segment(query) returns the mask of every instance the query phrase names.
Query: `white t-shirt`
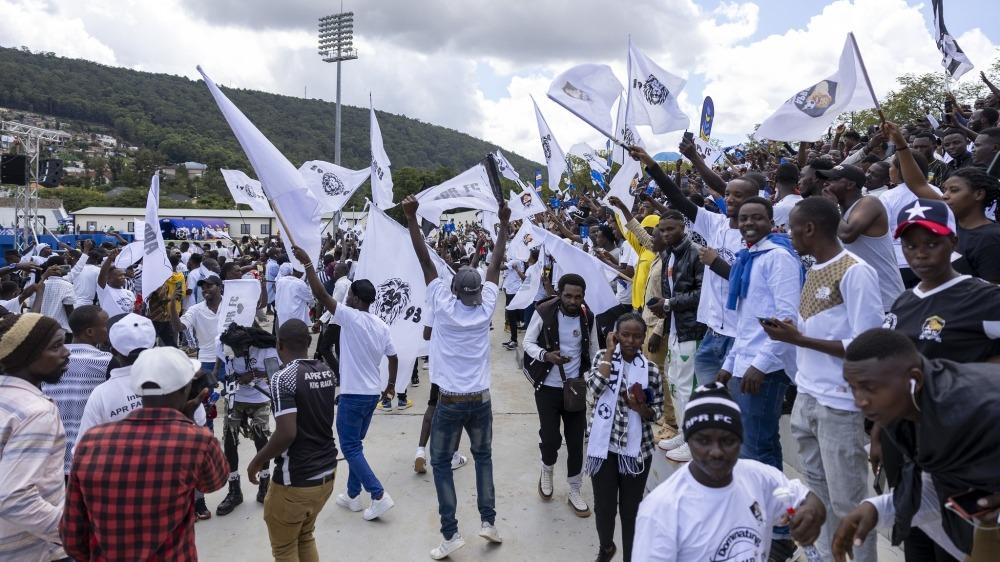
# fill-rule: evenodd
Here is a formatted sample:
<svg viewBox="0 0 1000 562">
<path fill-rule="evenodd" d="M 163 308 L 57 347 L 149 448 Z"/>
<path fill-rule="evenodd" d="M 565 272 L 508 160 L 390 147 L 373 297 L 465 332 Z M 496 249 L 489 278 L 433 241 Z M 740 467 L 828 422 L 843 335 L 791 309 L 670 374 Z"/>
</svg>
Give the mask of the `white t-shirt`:
<svg viewBox="0 0 1000 562">
<path fill-rule="evenodd" d="M 199 289 L 197 285 L 198 281 L 206 277 L 207 270 L 202 267 L 199 267 L 188 272 L 186 283 L 187 289 L 191 291 L 190 295 L 186 295 L 183 299 L 183 305 L 184 309 L 189 309 L 199 301 Z"/>
<path fill-rule="evenodd" d="M 787 232 L 788 217 L 792 209 L 797 203 L 803 199 L 801 195 L 795 194 L 789 194 L 773 205 L 773 221 L 774 225 Z"/>
<path fill-rule="evenodd" d="M 96 290 L 101 308 L 112 318 L 118 315 L 132 312 L 134 307 L 135 299 L 135 294 L 130 290 L 123 288 L 114 288 L 108 284 L 102 289 L 99 285 Z"/>
<path fill-rule="evenodd" d="M 96 387 L 89 396 L 79 425 L 77 444 L 88 429 L 94 426 L 124 419 L 132 410 L 142 407 L 142 398 L 135 393 L 132 385 L 131 372 L 131 366 L 112 369 L 109 379 Z"/>
<path fill-rule="evenodd" d="M 370 395 L 380 395 L 383 389 L 379 365 L 383 356 L 397 355 L 391 339 L 389 326 L 375 315 L 348 307 L 346 304 L 338 304 L 333 315 L 333 322 L 341 326 L 340 339 L 340 360 L 341 394 Z"/>
<path fill-rule="evenodd" d="M 426 300 L 434 318 L 433 331 L 429 346 L 429 354 L 431 381 L 439 386 L 442 391 L 453 393 L 473 393 L 489 389 L 491 380 L 490 365 L 490 324 L 495 308 L 499 290 L 495 283 L 487 281 L 482 286 L 482 304 L 477 306 L 467 306 L 461 303 L 444 281 L 437 277 L 427 287 Z"/>
<path fill-rule="evenodd" d="M 19 297 L 15 297 L 9 300 L 0 302 L 0 306 L 1 306 L 13 314 L 19 314 L 22 308 L 22 304 Z"/>
<path fill-rule="evenodd" d="M 507 262 L 507 269 L 505 273 L 502 287 L 505 293 L 509 295 L 516 294 L 522 284 L 522 280 L 518 272 L 525 273 L 525 264 L 520 260 L 512 259 Z"/>
<path fill-rule="evenodd" d="M 289 275 L 276 280 L 276 293 L 275 302 L 276 314 L 279 328 L 287 320 L 295 318 L 300 319 L 308 325 L 310 322 L 308 309 L 313 299 L 312 291 L 303 280 Z"/>
<path fill-rule="evenodd" d="M 194 305 L 183 313 L 180 319 L 181 323 L 194 334 L 198 345 L 198 361 L 205 363 L 215 363 L 217 355 L 216 348 L 219 332 L 217 311 L 213 312 L 208 306 L 206 302 L 202 301 Z"/>
<path fill-rule="evenodd" d="M 275 348 L 271 347 L 265 348 L 249 347 L 250 365 L 248 369 L 246 358 L 242 355 L 234 356 L 226 353 L 226 348 L 219 342 L 216 348 L 218 357 L 222 360 L 226 376 L 225 381 L 227 394 L 232 393 L 236 402 L 256 404 L 267 402 L 271 400 L 253 386 L 257 386 L 266 392 L 270 393 L 268 383 L 269 375 L 277 371 L 281 363 Z M 249 385 L 238 384 L 237 379 L 239 374 L 244 374 L 252 370 L 260 371 L 266 375 L 256 379 Z M 268 364 L 272 365 L 272 373 L 268 373 Z"/>
<path fill-rule="evenodd" d="M 40 309 L 40 313 L 50 317 L 58 322 L 64 331 L 71 333 L 68 321 L 68 316 L 65 309 L 65 305 L 73 306 L 76 300 L 76 296 L 73 285 L 67 280 L 61 277 L 51 277 L 44 282 L 44 292 Z"/>
<path fill-rule="evenodd" d="M 803 290 L 798 319 L 798 328 L 805 336 L 825 340 L 840 340 L 845 347 L 857 336 L 868 329 L 880 327 L 883 320 L 881 295 L 878 277 L 874 269 L 849 251 L 845 250 L 827 262 L 813 265 L 807 275 L 807 284 Z M 805 347 L 799 347 L 796 351 L 797 372 L 794 379 L 801 393 L 808 393 L 824 406 L 844 411 L 857 411 L 850 388 L 843 376 L 843 359 Z M 832 286 L 837 272 L 847 267 L 836 286 Z M 858 262 L 849 266 L 843 260 L 852 258 Z M 812 282 L 829 279 L 829 283 L 820 283 L 813 288 Z M 803 312 L 809 314 L 808 318 L 802 316 Z"/>
<path fill-rule="evenodd" d="M 879 198 L 883 205 L 886 209 L 888 218 L 888 231 L 890 235 L 893 235 L 898 224 L 898 216 L 901 211 L 917 200 L 917 196 L 904 184 L 901 184 L 881 194 Z M 909 267 L 902 252 L 900 239 L 893 238 L 892 241 L 898 267 L 903 268 Z M 939 189 L 932 185 L 931 188 L 940 195 L 941 193 Z"/>
<path fill-rule="evenodd" d="M 721 277 L 706 267 L 704 272 L 703 283 L 697 313 L 697 320 L 718 333 L 732 337 L 736 337 L 737 319 L 736 311 L 727 309 L 726 304 L 728 298 L 729 282 L 727 278 Z M 717 213 L 713 213 L 699 207 L 697 210 L 696 219 L 692 224 L 692 230 L 703 237 L 708 246 L 716 250 L 719 256 L 730 265 L 734 263 L 736 254 L 745 247 L 740 230 L 730 227 L 728 216 Z"/>
<path fill-rule="evenodd" d="M 733 470 L 733 481 L 724 488 L 711 488 L 698 483 L 690 473 L 689 464 L 685 464 L 647 496 L 640 505 L 635 528 L 632 559 L 647 562 L 685 562 L 694 561 L 743 562 L 766 562 L 771 545 L 772 528 L 785 514 L 787 505 L 772 495 L 775 489 L 782 487 L 789 488 L 794 494 L 793 504 L 798 505 L 810 491 L 797 480 L 790 480 L 777 469 L 753 460 L 739 459 Z"/>
<path fill-rule="evenodd" d="M 73 284 L 75 295 L 75 307 L 93 304 L 96 295 L 97 285 L 97 281 L 100 271 L 100 267 L 92 264 L 86 264 L 71 280 Z M 86 259 L 86 255 L 81 258 L 81 261 Z"/>
</svg>

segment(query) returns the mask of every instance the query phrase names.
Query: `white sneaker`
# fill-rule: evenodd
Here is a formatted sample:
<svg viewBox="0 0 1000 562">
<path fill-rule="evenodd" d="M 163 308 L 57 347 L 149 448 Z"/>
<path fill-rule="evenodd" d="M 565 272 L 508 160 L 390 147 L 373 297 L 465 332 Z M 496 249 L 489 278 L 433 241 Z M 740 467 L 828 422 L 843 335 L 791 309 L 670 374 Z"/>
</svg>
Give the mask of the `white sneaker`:
<svg viewBox="0 0 1000 562">
<path fill-rule="evenodd" d="M 569 487 L 568 502 L 578 517 L 585 518 L 591 516 L 591 510 L 583 497 L 581 491 L 581 486 L 582 482 L 578 476 L 575 480 L 571 479 L 569 483 Z"/>
<path fill-rule="evenodd" d="M 689 447 L 685 442 L 685 444 L 669 451 L 665 455 L 667 459 L 676 462 L 688 462 L 692 460 L 692 458 Z"/>
<path fill-rule="evenodd" d="M 682 446 L 685 445 L 685 440 L 682 433 L 679 433 L 672 438 L 660 440 L 657 444 L 657 447 L 665 451 L 670 451 Z"/>
<path fill-rule="evenodd" d="M 541 497 L 546 500 L 551 499 L 554 490 L 553 481 L 553 475 L 554 467 L 547 466 L 543 464 L 541 470 L 538 486 L 538 490 Z"/>
<path fill-rule="evenodd" d="M 351 498 L 345 493 L 340 493 L 336 499 L 336 504 L 342 507 L 344 507 L 354 512 L 362 511 L 363 508 L 361 504 L 360 495 L 353 498 Z"/>
<path fill-rule="evenodd" d="M 479 536 L 492 543 L 498 544 L 502 543 L 502 539 L 495 525 L 489 523 L 484 521 L 481 526 Z"/>
<path fill-rule="evenodd" d="M 467 457 L 456 452 L 451 461 L 451 466 L 452 470 L 456 470 L 466 465 L 468 461 Z"/>
<path fill-rule="evenodd" d="M 384 492 L 382 498 L 377 500 L 373 499 L 371 504 L 368 508 L 364 510 L 363 517 L 365 520 L 370 521 L 379 517 L 385 513 L 394 506 L 394 501 L 388 493 Z"/>
<path fill-rule="evenodd" d="M 430 556 L 437 561 L 445 558 L 466 544 L 465 543 L 464 539 L 457 531 L 450 539 L 441 541 L 441 544 L 430 551 Z"/>
</svg>

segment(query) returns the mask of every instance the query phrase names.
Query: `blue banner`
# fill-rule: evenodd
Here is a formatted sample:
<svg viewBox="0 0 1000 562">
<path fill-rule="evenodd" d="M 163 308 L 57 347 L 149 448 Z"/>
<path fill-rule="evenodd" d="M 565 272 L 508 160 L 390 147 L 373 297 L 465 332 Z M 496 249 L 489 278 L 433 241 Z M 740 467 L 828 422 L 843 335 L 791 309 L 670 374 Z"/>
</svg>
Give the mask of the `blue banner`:
<svg viewBox="0 0 1000 562">
<path fill-rule="evenodd" d="M 542 185 L 542 173 L 540 169 L 538 169 L 535 173 L 535 188 L 540 188 Z"/>
<path fill-rule="evenodd" d="M 701 139 L 707 142 L 710 138 L 712 126 L 714 119 L 714 104 L 712 99 L 710 96 L 706 96 L 703 102 L 703 106 L 700 123 L 699 135 Z"/>
</svg>

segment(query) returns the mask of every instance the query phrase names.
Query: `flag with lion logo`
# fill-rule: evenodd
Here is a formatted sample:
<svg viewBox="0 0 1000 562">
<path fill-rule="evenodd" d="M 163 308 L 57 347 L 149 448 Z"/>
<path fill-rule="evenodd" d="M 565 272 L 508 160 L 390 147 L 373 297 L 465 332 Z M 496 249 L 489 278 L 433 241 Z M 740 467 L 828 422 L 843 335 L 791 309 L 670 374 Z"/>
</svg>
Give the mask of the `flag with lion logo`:
<svg viewBox="0 0 1000 562">
<path fill-rule="evenodd" d="M 353 194 L 369 177 L 371 173 L 371 167 L 355 171 L 324 161 L 315 160 L 305 162 L 299 169 L 308 186 L 319 202 L 321 212 L 335 212 L 340 211 Z"/>
<path fill-rule="evenodd" d="M 778 141 L 812 141 L 820 137 L 841 113 L 875 107 L 875 103 L 864 79 L 859 55 L 849 33 L 840 56 L 838 71 L 828 77 L 798 91 L 765 120 L 754 134 L 754 138 Z"/>
<path fill-rule="evenodd" d="M 376 299 L 369 310 L 389 325 L 391 337 L 398 356 L 397 392 L 405 391 L 410 379 L 410 373 L 416 358 L 427 354 L 427 343 L 422 336 L 425 324 L 429 325 L 425 300 L 426 286 L 420 264 L 412 247 L 408 230 L 372 204 L 369 209 L 363 244 L 354 279 L 367 279 L 376 287 Z M 434 250 L 429 248 L 429 253 L 436 266 L 438 276 L 449 286 L 453 272 Z M 388 380 L 387 360 L 383 359 L 382 366 L 383 382 Z"/>
</svg>

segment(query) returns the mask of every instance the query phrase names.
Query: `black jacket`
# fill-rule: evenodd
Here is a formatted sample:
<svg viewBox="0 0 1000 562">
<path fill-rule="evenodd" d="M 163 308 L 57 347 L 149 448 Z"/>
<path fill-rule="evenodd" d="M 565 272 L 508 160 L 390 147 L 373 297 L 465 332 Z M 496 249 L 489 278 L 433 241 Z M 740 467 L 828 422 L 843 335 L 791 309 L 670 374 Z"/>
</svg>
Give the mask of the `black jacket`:
<svg viewBox="0 0 1000 562">
<path fill-rule="evenodd" d="M 559 297 L 553 297 L 536 305 L 535 312 L 541 319 L 542 325 L 537 344 L 548 352 L 559 348 L 559 338 L 558 313 L 560 301 Z M 590 346 L 591 331 L 594 324 L 594 317 L 584 302 L 579 317 L 581 332 L 581 355 L 579 376 L 584 377 L 591 367 Z M 523 358 L 523 367 L 525 374 L 537 389 L 545 379 L 554 364 L 534 358 L 525 352 Z M 571 377 L 574 375 L 567 372 L 567 376 Z"/>
<path fill-rule="evenodd" d="M 669 299 L 675 322 L 674 329 L 680 342 L 699 340 L 705 335 L 706 326 L 696 320 L 702 284 L 704 265 L 700 262 L 697 250 L 691 242 L 690 237 L 686 236 L 679 244 L 667 250 L 661 259 L 663 269 L 662 280 L 662 294 L 665 299 Z M 673 291 L 671 291 L 667 268 L 671 252 L 675 258 L 672 273 Z"/>
</svg>

